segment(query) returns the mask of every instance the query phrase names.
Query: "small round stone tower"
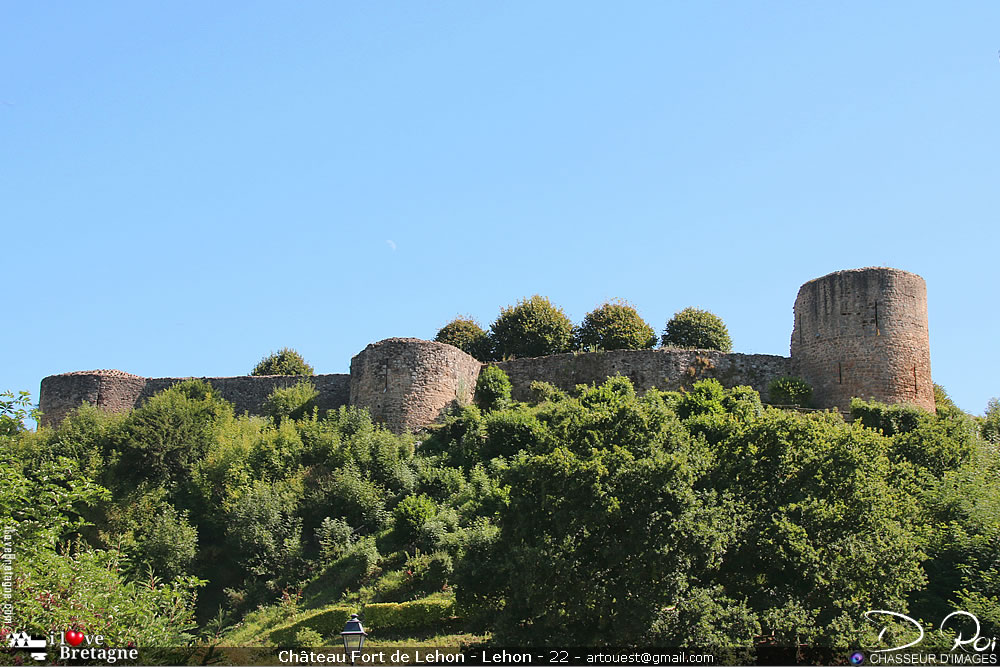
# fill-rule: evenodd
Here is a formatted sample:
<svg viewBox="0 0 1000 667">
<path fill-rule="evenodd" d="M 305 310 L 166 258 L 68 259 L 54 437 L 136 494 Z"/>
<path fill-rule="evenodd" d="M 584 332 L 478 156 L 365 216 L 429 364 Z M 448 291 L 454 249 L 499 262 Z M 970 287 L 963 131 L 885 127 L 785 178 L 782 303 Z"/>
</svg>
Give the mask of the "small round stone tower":
<svg viewBox="0 0 1000 667">
<path fill-rule="evenodd" d="M 57 426 L 68 414 L 83 404 L 93 405 L 115 413 L 129 412 L 137 403 L 148 379 L 117 370 L 102 370 L 80 371 L 45 377 L 41 382 L 40 395 L 41 426 Z"/>
<path fill-rule="evenodd" d="M 933 412 L 935 406 L 930 364 L 926 286 L 921 276 L 893 268 L 864 268 L 836 272 L 807 282 L 799 289 L 794 308 L 795 323 L 791 340 L 791 356 L 798 373 L 813 386 L 813 399 L 816 406 L 848 409 L 852 396 L 889 403 L 908 403 Z"/>
<path fill-rule="evenodd" d="M 391 338 L 369 345 L 352 359 L 350 378 L 350 405 L 368 409 L 375 421 L 383 423 L 394 432 L 416 430 L 434 422 L 454 403 L 465 404 L 471 401 L 482 364 L 476 359 L 457 348 L 447 344 L 411 338 Z"/>
</svg>

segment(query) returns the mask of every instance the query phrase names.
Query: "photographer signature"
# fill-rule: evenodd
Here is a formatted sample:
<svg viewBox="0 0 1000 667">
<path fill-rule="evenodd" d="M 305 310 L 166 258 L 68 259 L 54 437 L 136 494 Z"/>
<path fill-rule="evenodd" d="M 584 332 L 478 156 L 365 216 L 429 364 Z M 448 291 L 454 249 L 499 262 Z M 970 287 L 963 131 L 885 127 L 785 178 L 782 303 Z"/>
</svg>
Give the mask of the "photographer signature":
<svg viewBox="0 0 1000 667">
<path fill-rule="evenodd" d="M 960 629 L 956 629 L 956 636 L 951 651 L 960 647 L 967 652 L 971 646 L 974 651 L 981 652 L 988 650 L 992 651 L 996 649 L 997 637 L 980 637 L 981 629 L 979 620 L 974 614 L 964 611 L 955 611 L 945 616 L 940 625 L 939 630 L 943 633 L 946 626 L 953 617 L 967 617 L 975 623 L 975 633 L 966 640 Z M 887 615 L 909 623 L 919 632 L 919 637 L 907 644 L 884 649 L 871 650 L 875 653 L 903 650 L 917 645 L 924 639 L 925 635 L 923 627 L 918 621 L 902 613 L 884 610 L 871 610 L 864 614 L 865 618 L 877 623 L 873 617 L 877 615 Z M 878 636 L 880 642 L 889 629 L 888 625 L 883 627 Z"/>
</svg>

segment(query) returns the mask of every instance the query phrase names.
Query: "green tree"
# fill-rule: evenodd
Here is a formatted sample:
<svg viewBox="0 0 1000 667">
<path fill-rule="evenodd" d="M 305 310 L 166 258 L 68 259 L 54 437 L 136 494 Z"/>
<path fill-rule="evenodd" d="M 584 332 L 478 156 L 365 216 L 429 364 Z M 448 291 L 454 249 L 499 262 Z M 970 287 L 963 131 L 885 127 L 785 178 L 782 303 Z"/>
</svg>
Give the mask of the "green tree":
<svg viewBox="0 0 1000 667">
<path fill-rule="evenodd" d="M 1000 401 L 996 398 L 992 398 L 988 403 L 985 414 L 985 418 L 982 427 L 982 437 L 987 441 L 996 444 L 1000 444 Z"/>
<path fill-rule="evenodd" d="M 459 600 L 475 614 L 493 613 L 497 641 L 588 645 L 607 642 L 642 643 L 664 609 L 681 599 L 694 579 L 718 564 L 733 531 L 732 513 L 713 491 L 694 489 L 711 462 L 704 440 L 691 438 L 658 397 L 638 399 L 627 378 L 614 378 L 601 386 L 585 389 L 580 397 L 546 405 L 534 427 L 536 442 L 524 441 L 524 450 L 502 474 L 506 501 L 500 509 L 496 534 L 480 531 L 472 547 L 478 573 L 464 567 L 457 569 Z"/>
<path fill-rule="evenodd" d="M 14 558 L 11 562 L 13 585 L 9 602 L 15 608 L 18 628 L 39 636 L 84 627 L 88 633 L 104 635 L 111 646 L 185 646 L 192 638 L 188 631 L 194 627 L 195 590 L 205 582 L 185 576 L 167 585 L 153 579 L 140 584 L 127 578 L 120 552 L 92 548 L 80 538 L 90 508 L 110 501 L 109 491 L 93 482 L 72 458 L 58 456 L 49 460 L 40 459 L 27 464 L 10 449 L 0 448 L 0 525 L 13 530 Z"/>
<path fill-rule="evenodd" d="M 765 633 L 776 635 L 782 644 L 809 643 L 825 646 L 846 646 L 858 640 L 865 610 L 878 609 L 907 610 L 907 598 L 924 585 L 916 502 L 900 476 L 904 471 L 890 459 L 891 441 L 860 424 L 844 424 L 838 415 L 830 413 L 803 415 L 769 408 L 760 416 L 735 429 L 715 446 L 716 463 L 707 479 L 711 487 L 740 499 L 743 529 L 726 555 L 717 580 L 731 599 L 746 600 L 761 619 Z"/>
<path fill-rule="evenodd" d="M 662 337 L 661 342 L 664 347 L 675 347 L 691 349 L 697 349 L 718 350 L 724 352 L 730 352 L 732 348 L 732 342 L 727 329 L 721 318 L 710 312 L 689 307 L 677 313 L 668 321 Z"/>
<path fill-rule="evenodd" d="M 786 376 L 774 379 L 768 385 L 768 395 L 772 404 L 787 406 L 796 406 L 807 407 L 811 404 L 812 388 L 809 384 L 799 377 Z"/>
<path fill-rule="evenodd" d="M 500 314 L 491 327 L 490 336 L 493 340 L 495 356 L 500 359 L 512 357 L 537 357 L 569 351 L 571 346 L 573 329 L 572 323 L 562 310 L 556 307 L 545 297 L 536 295 L 528 299 L 522 300 L 515 306 L 503 308 Z"/>
<path fill-rule="evenodd" d="M 393 512 L 396 532 L 404 542 L 411 542 L 415 540 L 426 523 L 432 519 L 437 513 L 438 509 L 432 499 L 425 495 L 421 494 L 406 497 L 397 505 Z"/>
<path fill-rule="evenodd" d="M 140 577 L 150 572 L 168 581 L 192 573 L 192 565 L 197 552 L 198 530 L 189 523 L 187 511 L 178 511 L 166 501 L 164 490 L 159 488 L 149 490 L 145 485 L 135 493 L 117 500 L 108 510 L 108 530 L 103 536 L 104 542 L 121 550 L 127 558 L 126 568 L 133 576 Z"/>
<path fill-rule="evenodd" d="M 0 437 L 11 436 L 26 430 L 25 421 L 28 417 L 35 418 L 36 414 L 31 405 L 29 392 L 21 391 L 16 395 L 11 391 L 0 392 Z"/>
<path fill-rule="evenodd" d="M 297 515 L 298 505 L 302 494 L 301 483 L 283 482 L 273 484 L 257 480 L 249 486 L 238 489 L 224 504 L 224 515 L 226 527 L 226 539 L 239 564 L 248 575 L 265 579 L 272 590 L 289 581 L 296 573 L 301 564 L 301 531 L 302 521 Z"/>
<path fill-rule="evenodd" d="M 303 380 L 292 386 L 275 388 L 265 401 L 263 408 L 264 412 L 279 424 L 286 419 L 298 420 L 312 412 L 315 407 L 319 392 L 311 381 Z"/>
<path fill-rule="evenodd" d="M 117 477 L 120 485 L 127 487 L 138 481 L 149 480 L 167 487 L 189 478 L 193 465 L 204 457 L 217 436 L 220 424 L 233 418 L 232 405 L 216 396 L 209 384 L 198 380 L 188 380 L 177 384 L 155 395 L 128 415 L 122 424 L 115 447 L 120 454 L 111 482 Z"/>
<path fill-rule="evenodd" d="M 278 352 L 274 352 L 264 357 L 249 374 L 253 376 L 280 375 L 293 375 L 312 376 L 314 373 L 313 369 L 298 352 L 290 348 L 282 348 Z"/>
<path fill-rule="evenodd" d="M 433 340 L 452 345 L 481 361 L 492 361 L 492 342 L 486 332 L 473 319 L 460 317 L 453 320 L 440 329 Z"/>
<path fill-rule="evenodd" d="M 574 333 L 574 344 L 579 349 L 595 349 L 606 350 L 629 349 L 645 349 L 654 347 L 656 343 L 656 335 L 652 327 L 644 321 L 633 306 L 624 301 L 610 301 L 586 315 L 582 324 Z"/>
<path fill-rule="evenodd" d="M 510 404 L 512 385 L 508 376 L 503 370 L 495 366 L 491 365 L 483 368 L 477 379 L 475 393 L 476 402 L 486 411 L 504 408 Z"/>
</svg>

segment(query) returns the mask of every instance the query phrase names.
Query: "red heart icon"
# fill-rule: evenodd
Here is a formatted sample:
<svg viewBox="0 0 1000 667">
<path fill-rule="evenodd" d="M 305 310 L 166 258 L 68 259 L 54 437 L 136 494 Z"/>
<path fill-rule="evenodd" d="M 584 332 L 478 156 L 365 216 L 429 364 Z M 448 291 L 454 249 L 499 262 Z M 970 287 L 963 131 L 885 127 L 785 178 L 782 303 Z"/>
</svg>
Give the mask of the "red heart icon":
<svg viewBox="0 0 1000 667">
<path fill-rule="evenodd" d="M 84 639 L 84 634 L 75 630 L 71 630 L 65 633 L 65 638 L 67 642 L 71 645 L 75 647 L 79 645 Z"/>
</svg>

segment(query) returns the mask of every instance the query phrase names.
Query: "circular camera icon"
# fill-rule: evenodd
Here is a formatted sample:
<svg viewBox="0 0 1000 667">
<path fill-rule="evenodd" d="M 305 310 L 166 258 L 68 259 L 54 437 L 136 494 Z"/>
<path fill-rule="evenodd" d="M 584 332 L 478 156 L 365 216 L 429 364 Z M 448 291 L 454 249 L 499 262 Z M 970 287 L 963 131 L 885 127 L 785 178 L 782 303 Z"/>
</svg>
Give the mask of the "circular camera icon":
<svg viewBox="0 0 1000 667">
<path fill-rule="evenodd" d="M 864 662 L 865 658 L 864 654 L 860 652 L 855 652 L 850 655 L 849 660 L 852 665 L 860 665 Z"/>
</svg>

